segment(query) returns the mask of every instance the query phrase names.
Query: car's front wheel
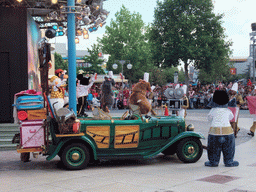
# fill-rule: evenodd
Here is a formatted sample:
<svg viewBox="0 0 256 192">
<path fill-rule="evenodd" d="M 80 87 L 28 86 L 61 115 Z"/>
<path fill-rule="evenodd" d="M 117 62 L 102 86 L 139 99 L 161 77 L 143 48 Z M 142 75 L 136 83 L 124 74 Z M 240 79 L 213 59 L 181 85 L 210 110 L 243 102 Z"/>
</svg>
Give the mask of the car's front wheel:
<svg viewBox="0 0 256 192">
<path fill-rule="evenodd" d="M 185 163 L 194 163 L 198 161 L 201 158 L 203 150 L 201 140 L 197 138 L 185 138 L 180 141 L 177 146 L 177 155 L 180 160 Z"/>
<path fill-rule="evenodd" d="M 88 148 L 84 145 L 80 143 L 74 143 L 65 147 L 61 155 L 61 160 L 63 164 L 67 169 L 74 170 L 78 170 L 86 168 L 89 162 L 90 158 L 90 156 Z"/>
</svg>

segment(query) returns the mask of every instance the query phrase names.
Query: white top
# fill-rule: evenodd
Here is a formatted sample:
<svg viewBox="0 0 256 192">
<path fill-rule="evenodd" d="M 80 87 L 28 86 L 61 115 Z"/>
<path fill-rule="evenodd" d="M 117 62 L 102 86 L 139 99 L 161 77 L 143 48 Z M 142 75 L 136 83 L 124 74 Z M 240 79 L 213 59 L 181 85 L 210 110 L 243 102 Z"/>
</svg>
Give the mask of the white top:
<svg viewBox="0 0 256 192">
<path fill-rule="evenodd" d="M 227 108 L 215 108 L 211 109 L 208 115 L 208 121 L 210 121 L 211 122 L 210 127 L 229 127 L 231 126 L 230 122 L 233 118 L 234 117 L 232 111 Z"/>
<path fill-rule="evenodd" d="M 79 80 L 77 87 L 76 86 L 77 98 L 85 96 L 89 95 L 88 94 L 88 92 L 92 85 L 93 85 L 94 81 L 90 81 L 92 82 L 90 84 L 86 86 L 87 85 L 81 85 Z"/>
</svg>

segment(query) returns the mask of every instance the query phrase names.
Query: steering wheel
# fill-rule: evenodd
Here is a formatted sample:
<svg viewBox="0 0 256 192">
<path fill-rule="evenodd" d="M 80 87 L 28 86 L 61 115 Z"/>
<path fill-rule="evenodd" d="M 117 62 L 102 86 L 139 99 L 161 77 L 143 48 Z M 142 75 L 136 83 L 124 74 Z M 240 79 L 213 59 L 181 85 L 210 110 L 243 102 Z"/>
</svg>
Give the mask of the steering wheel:
<svg viewBox="0 0 256 192">
<path fill-rule="evenodd" d="M 120 120 L 124 120 L 127 116 L 129 113 L 129 111 L 126 111 L 122 116 L 120 119 Z"/>
</svg>

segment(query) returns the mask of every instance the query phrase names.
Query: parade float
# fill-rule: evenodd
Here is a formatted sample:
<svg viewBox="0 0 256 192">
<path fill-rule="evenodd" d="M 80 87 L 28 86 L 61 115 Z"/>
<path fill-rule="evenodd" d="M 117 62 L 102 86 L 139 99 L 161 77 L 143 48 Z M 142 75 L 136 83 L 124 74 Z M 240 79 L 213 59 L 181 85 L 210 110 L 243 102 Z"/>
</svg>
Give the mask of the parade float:
<svg viewBox="0 0 256 192">
<path fill-rule="evenodd" d="M 89 163 L 94 161 L 110 159 L 129 159 L 140 158 L 144 159 L 156 156 L 161 153 L 168 155 L 176 155 L 183 163 L 196 163 L 200 158 L 203 151 L 202 144 L 200 139 L 204 139 L 202 134 L 194 132 L 193 124 L 186 126 L 184 117 L 178 116 L 174 113 L 160 116 L 151 116 L 148 114 L 143 114 L 140 109 L 141 105 L 133 105 L 120 117 L 113 117 L 109 114 L 96 107 L 93 111 L 93 116 L 90 117 L 78 118 L 73 110 L 66 108 L 55 108 L 56 103 L 51 103 L 48 80 L 48 73 L 49 67 L 43 58 L 40 62 L 41 81 L 42 93 L 31 90 L 23 91 L 15 95 L 14 112 L 14 117 L 20 125 L 20 134 L 16 134 L 13 139 L 13 143 L 17 143 L 17 152 L 21 154 L 21 160 L 25 162 L 29 161 L 31 152 L 35 158 L 39 155 L 46 156 L 46 160 L 51 160 L 58 155 L 66 169 L 77 170 L 86 168 Z M 172 110 L 179 110 L 182 106 L 182 102 L 178 99 L 174 101 L 174 105 L 168 107 Z M 40 56 L 44 54 L 45 46 L 39 50 Z M 167 94 L 171 93 L 169 89 Z"/>
</svg>

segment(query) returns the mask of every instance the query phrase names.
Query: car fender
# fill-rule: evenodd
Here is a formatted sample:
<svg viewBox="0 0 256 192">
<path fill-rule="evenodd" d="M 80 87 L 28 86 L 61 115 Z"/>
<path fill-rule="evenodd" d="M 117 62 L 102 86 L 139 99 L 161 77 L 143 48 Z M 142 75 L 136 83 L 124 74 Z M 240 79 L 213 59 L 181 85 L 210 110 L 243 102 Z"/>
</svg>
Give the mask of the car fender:
<svg viewBox="0 0 256 192">
<path fill-rule="evenodd" d="M 191 131 L 188 131 L 181 133 L 175 137 L 170 139 L 170 141 L 164 146 L 155 152 L 148 155 L 144 156 L 144 158 L 147 158 L 155 156 L 163 151 L 172 145 L 176 142 L 184 138 L 193 137 L 195 137 L 201 139 L 205 139 L 205 138 L 202 133 L 199 133 Z"/>
<path fill-rule="evenodd" d="M 95 161 L 96 159 L 97 161 L 97 155 L 96 150 L 95 143 L 86 136 L 81 136 L 79 137 L 72 137 L 66 138 L 60 141 L 54 151 L 54 152 L 49 155 L 49 156 L 45 159 L 49 161 L 51 160 L 58 154 L 60 150 L 66 143 L 72 141 L 70 140 L 75 140 L 75 142 L 80 141 L 78 140 L 82 140 L 82 143 L 86 142 L 92 149 Z"/>
</svg>

